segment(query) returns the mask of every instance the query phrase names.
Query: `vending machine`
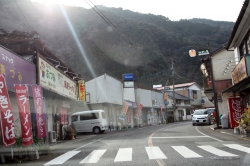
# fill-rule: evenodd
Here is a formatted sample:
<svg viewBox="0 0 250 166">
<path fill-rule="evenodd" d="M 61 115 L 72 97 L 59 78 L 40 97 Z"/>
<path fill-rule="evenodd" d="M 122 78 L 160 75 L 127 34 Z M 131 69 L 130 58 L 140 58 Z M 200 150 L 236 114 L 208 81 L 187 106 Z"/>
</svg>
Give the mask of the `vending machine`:
<svg viewBox="0 0 250 166">
<path fill-rule="evenodd" d="M 230 128 L 233 128 L 238 126 L 238 121 L 240 120 L 242 112 L 243 112 L 243 106 L 241 100 L 242 99 L 238 97 L 236 98 L 228 98 L 228 102 L 229 116 L 229 122 Z"/>
</svg>

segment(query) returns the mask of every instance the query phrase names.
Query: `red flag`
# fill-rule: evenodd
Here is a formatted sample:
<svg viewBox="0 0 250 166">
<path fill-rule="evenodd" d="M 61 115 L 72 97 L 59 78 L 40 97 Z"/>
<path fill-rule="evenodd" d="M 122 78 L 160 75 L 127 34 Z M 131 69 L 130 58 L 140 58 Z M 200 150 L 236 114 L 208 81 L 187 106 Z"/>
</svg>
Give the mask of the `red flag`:
<svg viewBox="0 0 250 166">
<path fill-rule="evenodd" d="M 20 119 L 22 135 L 22 145 L 25 146 L 31 145 L 33 142 L 32 137 L 32 133 L 30 117 L 29 101 L 28 96 L 28 90 L 26 86 L 24 85 L 15 85 L 16 98 L 18 106 Z"/>
<path fill-rule="evenodd" d="M 38 138 L 42 138 L 46 136 L 46 131 L 45 124 L 44 113 L 42 95 L 42 89 L 40 85 L 35 85 L 37 86 L 32 86 L 32 90 L 33 94 L 34 104 L 36 112 L 37 128 L 38 134 Z"/>
<path fill-rule="evenodd" d="M 14 120 L 13 116 L 12 109 L 8 93 L 4 75 L 0 74 L 0 113 L 0 117 L 2 137 L 3 144 L 5 147 L 8 146 L 12 145 L 16 142 L 14 130 Z"/>
</svg>

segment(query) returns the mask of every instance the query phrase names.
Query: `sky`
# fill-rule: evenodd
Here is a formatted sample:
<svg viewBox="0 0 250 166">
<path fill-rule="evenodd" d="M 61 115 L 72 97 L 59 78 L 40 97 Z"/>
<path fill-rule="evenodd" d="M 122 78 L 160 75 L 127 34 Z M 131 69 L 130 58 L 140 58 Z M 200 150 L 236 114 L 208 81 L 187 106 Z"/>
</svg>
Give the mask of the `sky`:
<svg viewBox="0 0 250 166">
<path fill-rule="evenodd" d="M 236 22 L 238 16 L 242 7 L 244 0 L 91 0 L 92 3 L 96 5 L 102 5 L 108 7 L 112 7 L 121 8 L 129 10 L 136 12 L 147 14 L 162 15 L 169 18 L 170 20 L 175 21 L 182 19 L 202 18 L 209 19 L 217 21 L 227 21 Z M 85 8 L 91 8 L 84 0 L 30 0 L 33 1 L 38 1 L 49 4 L 50 3 L 61 3 L 65 5 L 74 6 L 81 6 Z M 89 2 L 91 1 L 85 0 Z"/>
</svg>

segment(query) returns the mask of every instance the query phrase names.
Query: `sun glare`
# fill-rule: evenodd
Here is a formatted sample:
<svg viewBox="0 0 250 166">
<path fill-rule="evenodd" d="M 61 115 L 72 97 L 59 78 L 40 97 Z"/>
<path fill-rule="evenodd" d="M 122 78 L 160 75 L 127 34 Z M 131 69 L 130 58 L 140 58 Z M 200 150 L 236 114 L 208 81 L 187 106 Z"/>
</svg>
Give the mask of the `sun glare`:
<svg viewBox="0 0 250 166">
<path fill-rule="evenodd" d="M 80 7 L 89 8 L 89 7 L 85 2 L 84 0 L 31 0 L 31 2 L 35 2 L 47 5 L 48 6 L 50 6 L 54 4 L 59 4 L 67 6 L 75 6 L 79 7 L 80 5 Z"/>
</svg>

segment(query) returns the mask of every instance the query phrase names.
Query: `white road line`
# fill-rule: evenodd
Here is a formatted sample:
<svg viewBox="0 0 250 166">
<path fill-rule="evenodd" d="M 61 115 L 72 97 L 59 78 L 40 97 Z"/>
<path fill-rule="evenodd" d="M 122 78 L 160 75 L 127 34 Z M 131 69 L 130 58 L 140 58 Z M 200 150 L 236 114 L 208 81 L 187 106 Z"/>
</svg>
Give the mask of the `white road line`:
<svg viewBox="0 0 250 166">
<path fill-rule="evenodd" d="M 106 149 L 102 150 L 95 150 L 82 160 L 79 164 L 88 163 L 97 163 L 102 156 L 106 151 Z"/>
<path fill-rule="evenodd" d="M 148 155 L 149 159 L 167 159 L 167 158 L 163 152 L 162 152 L 158 146 L 153 146 L 155 147 L 145 147 Z"/>
<path fill-rule="evenodd" d="M 151 137 L 156 139 L 165 138 L 171 138 L 175 139 L 176 138 L 195 138 L 206 137 L 210 137 L 208 136 L 182 136 L 178 137 Z"/>
<path fill-rule="evenodd" d="M 242 146 L 243 145 L 233 144 L 223 144 L 223 145 L 228 147 L 234 149 L 248 153 L 250 153 L 250 148 Z"/>
<path fill-rule="evenodd" d="M 209 145 L 204 145 L 206 146 L 197 146 L 200 148 L 211 153 L 221 157 L 230 157 L 239 156 L 225 151 L 221 150 Z"/>
<path fill-rule="evenodd" d="M 195 158 L 202 157 L 202 156 L 198 154 L 184 146 L 170 146 L 185 158 Z"/>
<path fill-rule="evenodd" d="M 65 153 L 62 155 L 44 164 L 45 165 L 55 165 L 62 164 L 72 157 L 79 153 L 81 151 L 70 151 L 66 153 Z"/>
<path fill-rule="evenodd" d="M 132 161 L 132 148 L 120 148 L 118 152 L 114 161 L 114 162 L 127 161 Z"/>
<path fill-rule="evenodd" d="M 113 135 L 107 136 L 105 137 L 91 142 L 82 146 L 75 149 L 73 150 L 75 151 L 80 149 L 93 143 L 97 142 L 101 140 L 112 136 L 116 134 L 111 134 Z"/>
<path fill-rule="evenodd" d="M 220 142 L 224 142 L 222 140 L 209 136 L 203 133 L 198 130 L 198 129 L 196 125 L 196 130 L 201 134 L 210 138 L 216 140 Z"/>
</svg>

